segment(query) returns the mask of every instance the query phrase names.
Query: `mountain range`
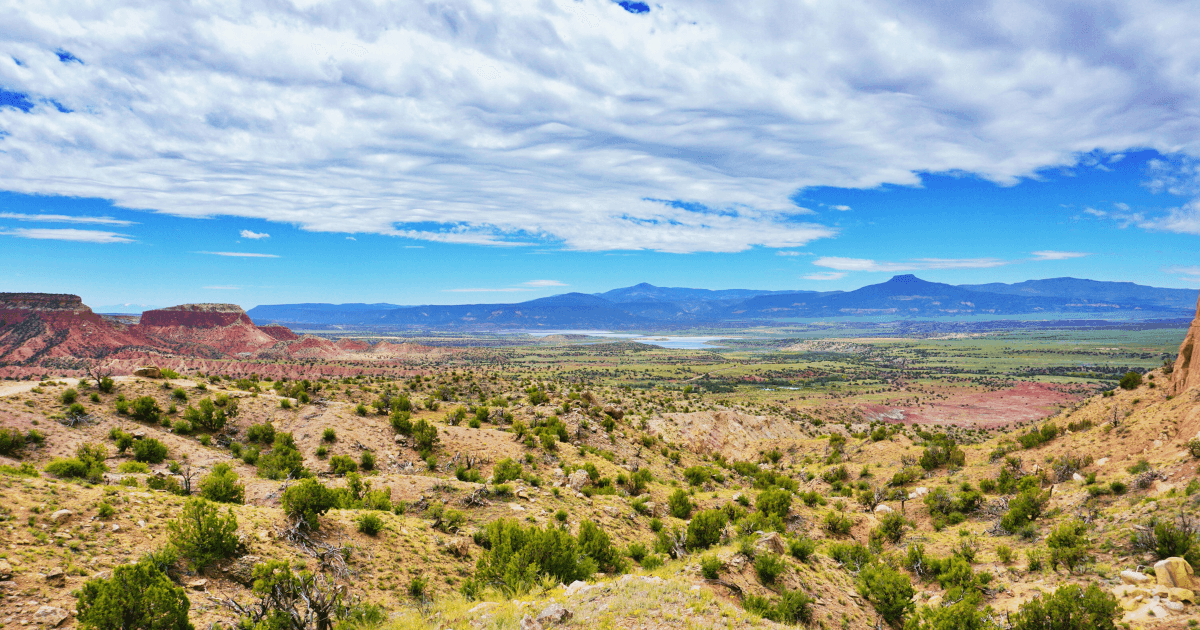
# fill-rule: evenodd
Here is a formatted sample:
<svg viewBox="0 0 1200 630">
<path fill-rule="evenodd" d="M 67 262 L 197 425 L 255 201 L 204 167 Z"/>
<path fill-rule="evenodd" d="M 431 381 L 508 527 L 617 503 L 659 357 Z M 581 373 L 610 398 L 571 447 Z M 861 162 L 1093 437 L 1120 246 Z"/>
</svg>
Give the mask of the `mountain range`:
<svg viewBox="0 0 1200 630">
<path fill-rule="evenodd" d="M 850 291 L 769 291 L 746 289 L 715 290 L 659 287 L 645 283 L 596 294 L 568 293 L 516 303 L 403 306 L 388 304 L 298 304 L 260 305 L 247 312 L 255 322 L 308 326 L 357 326 L 399 329 L 664 329 L 683 326 L 782 322 L 805 318 L 867 317 L 898 320 L 935 317 L 944 318 L 984 316 L 1001 319 L 1011 316 L 1071 313 L 1098 319 L 1190 318 L 1195 308 L 1197 290 L 1160 288 L 1125 282 L 1109 282 L 1070 278 L 1057 278 L 1008 284 L 953 285 L 926 281 L 911 275 L 898 275 L 887 281 Z"/>
</svg>

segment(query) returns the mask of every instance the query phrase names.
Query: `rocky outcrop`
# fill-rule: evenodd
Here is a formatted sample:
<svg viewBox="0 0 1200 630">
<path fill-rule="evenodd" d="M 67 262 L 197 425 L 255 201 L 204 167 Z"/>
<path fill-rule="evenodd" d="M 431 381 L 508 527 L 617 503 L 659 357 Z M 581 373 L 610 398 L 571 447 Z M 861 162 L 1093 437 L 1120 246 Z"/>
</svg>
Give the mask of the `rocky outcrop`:
<svg viewBox="0 0 1200 630">
<path fill-rule="evenodd" d="M 274 339 L 281 341 L 292 341 L 299 340 L 300 336 L 285 326 L 274 324 L 259 327 L 259 329 Z"/>
<path fill-rule="evenodd" d="M 120 324 L 102 319 L 84 304 L 79 296 L 66 294 L 16 293 L 0 293 L 0 361 L 20 365 L 33 365 L 43 360 L 64 357 L 97 358 L 106 356 L 121 348 L 144 345 L 146 341 L 135 332 Z"/>
<path fill-rule="evenodd" d="M 1181 346 L 1173 368 L 1170 394 L 1178 395 L 1191 388 L 1200 386 L 1200 369 L 1196 364 L 1200 359 L 1194 355 L 1200 342 L 1200 300 L 1197 302 L 1197 316 L 1193 321 Z"/>
<path fill-rule="evenodd" d="M 233 304 L 200 303 L 198 304 L 187 304 L 147 311 L 142 314 L 140 322 L 142 326 L 164 327 L 173 326 L 192 328 L 211 328 L 228 326 L 240 323 L 255 326 L 241 307 Z"/>
</svg>

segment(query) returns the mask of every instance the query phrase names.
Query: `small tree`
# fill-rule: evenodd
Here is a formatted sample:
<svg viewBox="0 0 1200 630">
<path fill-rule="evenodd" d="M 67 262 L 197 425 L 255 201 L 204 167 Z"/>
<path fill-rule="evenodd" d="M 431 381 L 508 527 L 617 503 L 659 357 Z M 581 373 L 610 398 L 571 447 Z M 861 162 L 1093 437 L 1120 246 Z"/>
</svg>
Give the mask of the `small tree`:
<svg viewBox="0 0 1200 630">
<path fill-rule="evenodd" d="M 156 401 L 151 396 L 143 396 L 134 400 L 130 408 L 130 415 L 135 420 L 146 423 L 158 423 L 162 412 Z"/>
<path fill-rule="evenodd" d="M 791 506 L 792 497 L 790 492 L 780 489 L 772 489 L 761 492 L 758 496 L 755 503 L 758 510 L 769 516 L 775 515 L 781 518 L 786 518 Z"/>
<path fill-rule="evenodd" d="M 416 449 L 423 459 L 427 459 L 433 452 L 439 442 L 437 427 L 420 418 L 417 422 L 412 425 L 412 435 Z"/>
<path fill-rule="evenodd" d="M 244 503 L 245 485 L 238 483 L 239 477 L 226 462 L 215 465 L 211 473 L 203 478 L 200 485 L 200 495 L 206 499 L 217 502 L 240 504 Z"/>
<path fill-rule="evenodd" d="M 307 478 L 287 488 L 284 492 L 281 500 L 284 511 L 294 521 L 303 522 L 307 528 L 315 530 L 319 528 L 319 517 L 338 505 L 337 494 L 313 478 Z"/>
<path fill-rule="evenodd" d="M 722 530 L 726 522 L 726 514 L 720 510 L 705 510 L 696 514 L 688 525 L 686 542 L 688 547 L 692 549 L 706 549 L 719 542 Z"/>
<path fill-rule="evenodd" d="M 160 463 L 167 457 L 168 449 L 166 445 L 156 439 L 150 438 L 134 441 L 132 448 L 137 461 L 152 463 Z"/>
<path fill-rule="evenodd" d="M 214 504 L 202 498 L 193 498 L 186 503 L 182 509 L 179 518 L 169 521 L 167 525 L 172 544 L 179 550 L 180 554 L 190 559 L 197 570 L 201 570 L 216 560 L 233 556 L 237 549 L 238 543 L 236 532 L 238 526 L 235 516 L 230 508 L 222 518 L 219 508 Z"/>
<path fill-rule="evenodd" d="M 694 507 L 687 493 L 681 489 L 678 489 L 670 495 L 668 499 L 668 504 L 671 514 L 677 518 L 686 519 L 690 516 Z"/>
<path fill-rule="evenodd" d="M 856 586 L 859 593 L 871 603 L 882 618 L 891 626 L 899 628 L 912 608 L 914 591 L 908 576 L 881 562 L 873 562 L 864 567 L 860 573 Z"/>
<path fill-rule="evenodd" d="M 91 580 L 84 584 L 77 601 L 77 619 L 81 628 L 100 630 L 194 630 L 188 619 L 189 601 L 182 587 L 177 586 L 151 563 L 141 562 L 133 565 L 122 565 L 114 568 L 112 578 Z"/>
<path fill-rule="evenodd" d="M 497 462 L 493 470 L 493 479 L 494 483 L 499 484 L 512 480 L 519 479 L 523 471 L 521 464 L 510 458 L 506 458 Z"/>
<path fill-rule="evenodd" d="M 1066 566 L 1069 572 L 1073 571 L 1075 567 L 1086 560 L 1089 546 L 1086 534 L 1087 526 L 1080 521 L 1076 520 L 1059 525 L 1053 530 L 1047 540 L 1047 544 L 1051 550 L 1050 560 L 1052 569 L 1056 569 L 1060 563 Z"/>
<path fill-rule="evenodd" d="M 1129 371 L 1119 380 L 1119 385 L 1122 389 L 1129 390 L 1135 389 L 1141 385 L 1142 381 L 1142 376 L 1140 373 L 1133 371 Z"/>
</svg>

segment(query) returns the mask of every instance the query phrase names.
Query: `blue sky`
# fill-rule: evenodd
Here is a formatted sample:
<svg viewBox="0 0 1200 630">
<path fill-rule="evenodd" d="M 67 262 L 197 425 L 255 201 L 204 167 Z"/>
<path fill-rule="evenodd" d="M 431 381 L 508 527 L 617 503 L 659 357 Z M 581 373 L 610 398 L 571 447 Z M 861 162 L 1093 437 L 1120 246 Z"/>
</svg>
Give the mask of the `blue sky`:
<svg viewBox="0 0 1200 630">
<path fill-rule="evenodd" d="M 51 2 L 21 7 L 0 26 L 0 269 L 0 291 L 76 292 L 91 306 L 227 301 L 245 305 L 315 301 L 413 304 L 518 301 L 566 291 L 598 292 L 639 282 L 708 288 L 853 289 L 903 272 L 955 284 L 1070 276 L 1176 287 L 1200 287 L 1200 83 L 1189 69 L 1200 63 L 1200 16 L 1177 3 L 999 2 L 965 7 L 915 2 L 778 3 L 747 12 L 722 2 L 643 3 L 573 0 L 523 5 L 455 1 L 397 11 L 368 6 L 351 15 L 325 4 L 247 3 L 217 8 L 165 5 L 100 11 Z"/>
</svg>

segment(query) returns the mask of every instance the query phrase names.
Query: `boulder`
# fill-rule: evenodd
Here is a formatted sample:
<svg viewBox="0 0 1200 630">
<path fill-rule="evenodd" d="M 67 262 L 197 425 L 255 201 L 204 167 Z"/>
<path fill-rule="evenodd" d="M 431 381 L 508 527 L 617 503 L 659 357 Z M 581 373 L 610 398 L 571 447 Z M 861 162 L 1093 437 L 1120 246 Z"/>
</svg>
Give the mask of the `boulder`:
<svg viewBox="0 0 1200 630">
<path fill-rule="evenodd" d="M 890 507 L 885 504 L 880 504 L 875 507 L 874 512 L 877 514 L 886 514 L 894 512 L 893 508 Z"/>
<path fill-rule="evenodd" d="M 605 414 L 609 415 L 611 417 L 615 420 L 619 421 L 624 417 L 624 412 L 621 408 L 613 406 L 606 406 L 603 410 Z"/>
<path fill-rule="evenodd" d="M 1172 601 L 1195 603 L 1195 594 L 1191 589 L 1177 588 L 1173 587 L 1168 589 L 1168 598 Z"/>
<path fill-rule="evenodd" d="M 521 620 L 519 626 L 520 630 L 543 630 L 542 626 L 534 618 L 529 615 L 524 615 Z"/>
<path fill-rule="evenodd" d="M 0 581 L 6 581 L 12 578 L 13 571 L 12 567 L 8 561 L 0 557 Z"/>
<path fill-rule="evenodd" d="M 1072 474 L 1072 479 L 1073 481 L 1082 483 L 1086 481 L 1085 477 L 1077 472 Z"/>
<path fill-rule="evenodd" d="M 1193 321 L 1181 345 L 1172 371 L 1168 394 L 1177 396 L 1194 387 L 1200 386 L 1200 370 L 1196 365 L 1200 358 L 1196 356 L 1197 346 L 1200 341 L 1200 300 L 1198 300 L 1196 317 Z"/>
<path fill-rule="evenodd" d="M 252 555 L 248 555 L 230 560 L 221 565 L 220 570 L 231 580 L 244 586 L 248 587 L 253 585 L 253 567 L 260 561 L 259 557 Z"/>
<path fill-rule="evenodd" d="M 56 567 L 47 572 L 45 576 L 46 581 L 52 585 L 62 587 L 65 583 L 66 576 L 61 568 Z"/>
<path fill-rule="evenodd" d="M 188 588 L 194 590 L 204 590 L 207 585 L 208 581 L 205 579 L 196 579 L 185 582 L 185 586 Z"/>
<path fill-rule="evenodd" d="M 1154 568 L 1158 584 L 1168 588 L 1176 588 L 1193 590 L 1193 569 L 1187 561 L 1178 557 L 1171 557 L 1155 563 Z"/>
<path fill-rule="evenodd" d="M 772 532 L 759 538 L 755 545 L 755 549 L 760 553 L 767 552 L 779 554 L 785 554 L 787 551 L 787 547 L 782 537 L 777 532 Z"/>
<path fill-rule="evenodd" d="M 62 524 L 71 518 L 74 514 L 74 512 L 68 509 L 61 509 L 52 513 L 50 517 L 53 522 L 57 524 Z"/>
<path fill-rule="evenodd" d="M 581 489 L 591 481 L 586 470 L 579 469 L 570 474 L 567 480 L 567 484 L 573 489 L 577 491 Z"/>
<path fill-rule="evenodd" d="M 70 616 L 69 612 L 61 608 L 49 606 L 42 606 L 33 614 L 32 619 L 34 623 L 40 626 L 50 628 L 58 626 Z"/>
<path fill-rule="evenodd" d="M 135 369 L 132 375 L 147 378 L 151 378 L 155 379 L 162 378 L 162 372 L 157 366 L 144 366 Z"/>
<path fill-rule="evenodd" d="M 1150 577 L 1137 571 L 1125 570 L 1120 573 L 1121 580 L 1126 584 L 1135 585 L 1144 585 L 1150 582 Z"/>
<path fill-rule="evenodd" d="M 552 603 L 541 611 L 536 617 L 536 621 L 543 626 L 555 624 L 560 624 L 572 618 L 573 614 L 559 603 Z"/>
</svg>

